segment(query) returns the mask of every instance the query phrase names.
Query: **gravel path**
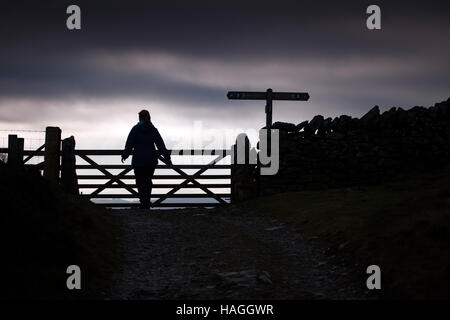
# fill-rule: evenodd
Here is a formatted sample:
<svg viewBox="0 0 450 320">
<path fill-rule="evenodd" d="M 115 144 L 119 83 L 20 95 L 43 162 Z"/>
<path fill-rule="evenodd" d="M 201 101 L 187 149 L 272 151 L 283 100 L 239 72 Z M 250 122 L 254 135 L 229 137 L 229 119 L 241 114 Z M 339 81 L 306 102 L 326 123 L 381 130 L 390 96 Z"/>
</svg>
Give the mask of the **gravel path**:
<svg viewBox="0 0 450 320">
<path fill-rule="evenodd" d="M 365 283 L 361 276 L 349 270 L 343 258 L 327 254 L 328 248 L 316 241 L 306 240 L 291 227 L 268 217 L 242 212 L 237 209 L 208 210 L 204 209 L 185 209 L 181 210 L 111 210 L 112 214 L 118 218 L 124 230 L 120 243 L 120 250 L 123 260 L 120 270 L 114 276 L 115 289 L 111 299 L 304 299 L 359 299 L 366 298 Z"/>
</svg>

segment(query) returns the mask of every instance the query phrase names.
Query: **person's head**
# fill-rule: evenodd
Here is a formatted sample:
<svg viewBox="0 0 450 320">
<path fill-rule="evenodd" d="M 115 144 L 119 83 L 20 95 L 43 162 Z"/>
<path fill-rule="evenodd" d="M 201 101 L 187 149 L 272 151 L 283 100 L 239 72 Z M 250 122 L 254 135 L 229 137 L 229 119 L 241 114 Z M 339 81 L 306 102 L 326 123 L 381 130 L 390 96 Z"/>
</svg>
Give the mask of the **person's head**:
<svg viewBox="0 0 450 320">
<path fill-rule="evenodd" d="M 144 109 L 145 110 L 141 110 L 138 115 L 139 115 L 139 121 L 143 121 L 141 122 L 147 123 L 151 122 L 151 119 L 149 111 Z"/>
</svg>

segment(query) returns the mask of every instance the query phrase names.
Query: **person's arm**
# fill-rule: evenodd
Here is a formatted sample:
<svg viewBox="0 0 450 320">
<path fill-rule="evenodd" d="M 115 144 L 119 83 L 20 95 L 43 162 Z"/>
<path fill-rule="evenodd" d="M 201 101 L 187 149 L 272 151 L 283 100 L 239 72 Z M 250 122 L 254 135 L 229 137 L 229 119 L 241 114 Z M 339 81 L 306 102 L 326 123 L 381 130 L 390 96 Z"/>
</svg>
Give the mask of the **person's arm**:
<svg viewBox="0 0 450 320">
<path fill-rule="evenodd" d="M 125 146 L 125 148 L 122 154 L 122 162 L 128 158 L 132 151 L 135 145 L 135 132 L 134 127 L 133 127 L 130 132 L 127 139 Z"/>
<path fill-rule="evenodd" d="M 167 149 L 161 136 L 159 133 L 159 132 L 155 127 L 155 143 L 158 149 L 162 154 L 166 160 L 170 163 L 172 163 L 171 160 L 171 156 Z"/>
</svg>

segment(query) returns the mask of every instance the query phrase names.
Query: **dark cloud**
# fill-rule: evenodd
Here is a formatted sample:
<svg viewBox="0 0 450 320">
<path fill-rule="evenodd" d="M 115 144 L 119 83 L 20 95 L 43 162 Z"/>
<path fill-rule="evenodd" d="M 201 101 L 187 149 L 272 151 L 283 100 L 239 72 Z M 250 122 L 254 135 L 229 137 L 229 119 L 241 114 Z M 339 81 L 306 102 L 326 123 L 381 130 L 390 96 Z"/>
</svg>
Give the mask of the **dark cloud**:
<svg viewBox="0 0 450 320">
<path fill-rule="evenodd" d="M 82 9 L 82 31 L 68 32 L 65 27 L 65 8 L 73 1 L 14 2 L 3 8 L 0 35 L 16 52 L 25 49 L 37 50 L 41 54 L 58 54 L 99 48 L 115 51 L 135 49 L 146 50 L 163 50 L 185 55 L 206 56 L 241 59 L 277 55 L 281 57 L 293 54 L 331 56 L 335 54 L 350 54 L 356 49 L 373 54 L 385 52 L 387 46 L 391 53 L 409 49 L 403 42 L 401 36 L 409 36 L 411 31 L 441 21 L 446 21 L 450 7 L 447 1 L 438 2 L 420 1 L 381 1 L 384 27 L 392 30 L 369 36 L 365 27 L 365 9 L 370 2 L 362 1 L 333 2 L 329 1 L 131 1 L 124 2 L 102 1 L 76 1 Z M 387 33 L 393 32 L 391 27 L 403 21 L 407 25 L 402 35 L 392 40 Z M 427 42 L 427 38 L 420 37 L 414 39 Z"/>
<path fill-rule="evenodd" d="M 21 99 L 46 101 L 22 117 L 42 120 L 53 101 L 82 101 L 86 104 L 88 99 L 148 99 L 189 109 L 192 114 L 223 108 L 228 103 L 230 110 L 238 110 L 239 104 L 226 102 L 225 94 L 228 89 L 260 89 L 309 90 L 312 97 L 311 104 L 315 109 L 307 113 L 360 113 L 375 104 L 383 105 L 428 104 L 447 97 L 450 86 L 450 46 L 448 39 L 450 32 L 450 5 L 448 1 L 376 1 L 382 9 L 382 31 L 371 31 L 365 28 L 365 8 L 373 2 L 365 1 L 70 1 L 9 1 L 2 4 L 0 20 L 0 98 L 1 122 L 13 119 L 5 110 Z M 65 27 L 65 8 L 74 2 L 82 8 L 82 31 L 68 31 Z M 280 111 L 280 116 L 288 117 L 287 113 Z"/>
</svg>

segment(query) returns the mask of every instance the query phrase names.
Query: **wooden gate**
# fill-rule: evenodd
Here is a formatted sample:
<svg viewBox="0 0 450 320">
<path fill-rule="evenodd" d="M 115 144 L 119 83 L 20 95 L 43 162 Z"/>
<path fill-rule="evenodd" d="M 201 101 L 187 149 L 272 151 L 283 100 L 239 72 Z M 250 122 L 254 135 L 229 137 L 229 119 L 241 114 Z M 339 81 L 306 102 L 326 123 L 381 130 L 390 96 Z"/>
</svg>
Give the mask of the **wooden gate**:
<svg viewBox="0 0 450 320">
<path fill-rule="evenodd" d="M 230 154 L 229 150 L 170 150 L 172 158 L 189 156 L 214 157 L 208 164 L 182 164 L 172 165 L 167 163 L 163 157 L 159 155 L 160 162 L 157 166 L 153 180 L 152 207 L 210 207 L 228 203 L 231 196 L 231 164 L 219 164 Z M 93 158 L 100 156 L 114 157 L 119 160 L 123 150 L 75 150 L 75 155 L 86 163 L 76 165 L 77 172 L 84 170 L 95 170 L 101 174 L 77 174 L 80 190 L 83 196 L 108 207 L 126 207 L 139 205 L 138 201 L 130 202 L 129 199 L 138 199 L 138 195 L 131 166 L 122 164 L 101 164 Z M 226 171 L 219 174 L 208 174 L 207 170 L 217 170 Z M 109 190 L 121 190 L 127 193 L 108 193 Z M 193 173 L 189 173 L 183 170 L 197 170 Z M 161 175 L 161 170 L 171 171 Z M 169 189 L 163 194 L 160 189 Z M 209 182 L 204 184 L 198 180 L 204 180 Z M 116 173 L 110 172 L 113 170 L 121 170 Z M 99 180 L 107 180 L 100 183 L 95 182 Z M 181 182 L 173 182 L 173 180 L 181 180 Z M 127 183 L 130 179 L 132 183 Z"/>
</svg>

